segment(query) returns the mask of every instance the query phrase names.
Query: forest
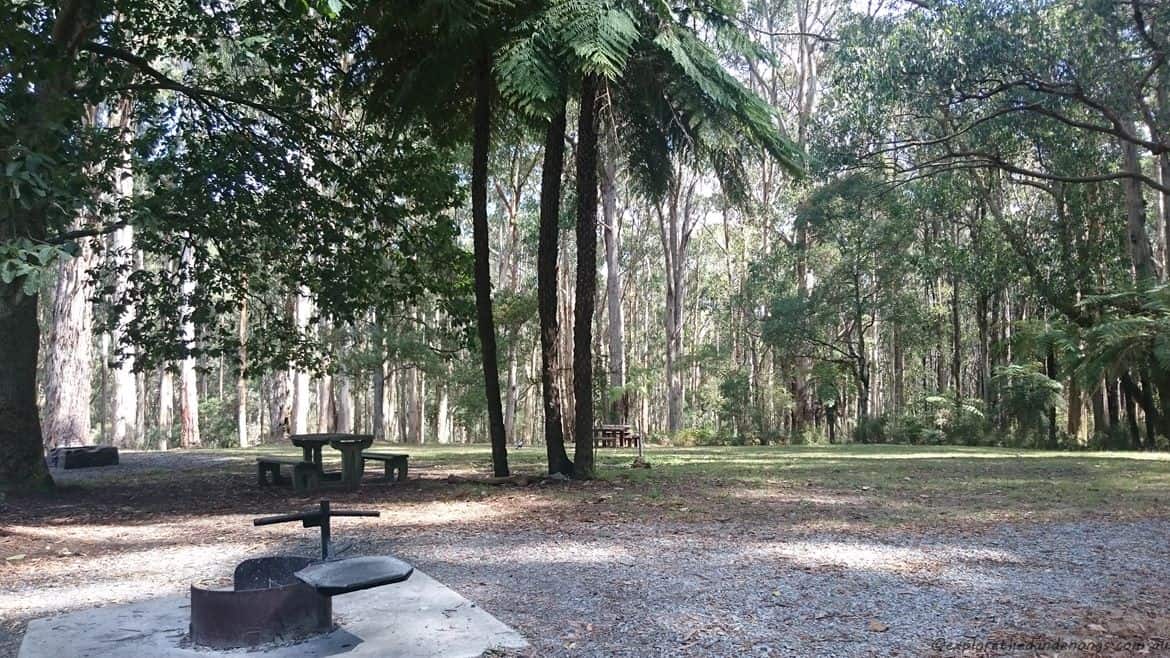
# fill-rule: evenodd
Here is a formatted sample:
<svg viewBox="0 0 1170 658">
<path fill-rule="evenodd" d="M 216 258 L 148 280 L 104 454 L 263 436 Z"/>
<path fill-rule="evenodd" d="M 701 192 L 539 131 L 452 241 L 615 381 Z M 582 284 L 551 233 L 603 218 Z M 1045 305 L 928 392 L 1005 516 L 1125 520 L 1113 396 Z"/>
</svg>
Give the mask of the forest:
<svg viewBox="0 0 1170 658">
<path fill-rule="evenodd" d="M 866 443 L 1151 450 L 1167 448 L 1170 414 L 1170 5 L 1156 0 L 425 0 L 152 1 L 12 0 L 0 5 L 0 474 L 5 488 L 39 488 L 52 482 L 42 460 L 45 448 L 101 443 L 132 449 L 244 447 L 310 431 L 371 432 L 379 439 L 411 444 L 491 443 L 495 475 L 508 474 L 508 449 L 537 447 L 550 471 L 590 478 L 594 468 L 592 428 L 604 422 L 632 424 L 652 442 L 677 446 Z"/>
</svg>

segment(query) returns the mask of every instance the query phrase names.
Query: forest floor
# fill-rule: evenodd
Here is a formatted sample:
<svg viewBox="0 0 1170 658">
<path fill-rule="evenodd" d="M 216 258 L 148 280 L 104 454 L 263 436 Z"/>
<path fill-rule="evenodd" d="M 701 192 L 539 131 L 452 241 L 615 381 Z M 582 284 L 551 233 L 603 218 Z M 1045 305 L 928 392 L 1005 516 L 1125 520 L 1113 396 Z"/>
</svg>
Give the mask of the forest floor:
<svg viewBox="0 0 1170 658">
<path fill-rule="evenodd" d="M 338 519 L 334 539 L 342 553 L 395 553 L 469 598 L 529 638 L 533 654 L 594 656 L 1132 655 L 1145 645 L 1151 655 L 1170 653 L 1170 454 L 1058 453 L 981 448 L 869 446 L 648 449 L 651 470 L 631 469 L 632 450 L 600 450 L 598 481 L 501 486 L 447 482 L 447 475 L 487 475 L 488 447 L 396 447 L 411 454 L 411 481 L 395 485 L 368 480 L 357 493 L 330 492 L 334 505 L 382 510 L 378 519 Z M 51 495 L 8 498 L 0 509 L 0 655 L 14 655 L 27 620 L 57 612 L 183 592 L 192 581 L 226 576 L 241 558 L 277 552 L 316 550 L 317 535 L 294 524 L 254 528 L 251 518 L 309 507 L 315 499 L 298 497 L 289 489 L 257 487 L 253 457 L 263 449 L 124 454 L 120 467 L 55 473 L 60 487 Z M 515 472 L 539 473 L 542 448 L 509 451 Z"/>
</svg>

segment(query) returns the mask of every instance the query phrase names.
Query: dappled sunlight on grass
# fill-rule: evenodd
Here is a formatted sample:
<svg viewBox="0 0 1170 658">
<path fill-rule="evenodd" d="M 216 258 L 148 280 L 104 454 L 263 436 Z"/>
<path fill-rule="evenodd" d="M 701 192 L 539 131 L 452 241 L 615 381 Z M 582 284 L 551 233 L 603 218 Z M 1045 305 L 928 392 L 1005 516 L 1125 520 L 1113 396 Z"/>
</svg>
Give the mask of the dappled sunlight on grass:
<svg viewBox="0 0 1170 658">
<path fill-rule="evenodd" d="M 755 501 L 767 503 L 796 503 L 802 505 L 846 506 L 859 506 L 868 503 L 864 497 L 852 495 L 839 495 L 833 496 L 804 491 L 799 489 L 791 490 L 763 489 L 748 489 L 731 492 L 728 496 L 733 499 L 743 501 Z"/>
</svg>

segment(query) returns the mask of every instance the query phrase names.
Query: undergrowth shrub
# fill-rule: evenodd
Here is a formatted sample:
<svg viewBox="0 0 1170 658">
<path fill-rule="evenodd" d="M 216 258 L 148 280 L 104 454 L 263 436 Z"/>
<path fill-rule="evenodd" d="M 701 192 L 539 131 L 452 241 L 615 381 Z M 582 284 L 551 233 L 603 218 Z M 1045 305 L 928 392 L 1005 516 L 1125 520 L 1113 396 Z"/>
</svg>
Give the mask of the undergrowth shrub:
<svg viewBox="0 0 1170 658">
<path fill-rule="evenodd" d="M 888 439 L 886 432 L 887 417 L 883 416 L 869 417 L 864 419 L 858 423 L 853 432 L 853 441 L 863 443 L 886 443 Z"/>
</svg>

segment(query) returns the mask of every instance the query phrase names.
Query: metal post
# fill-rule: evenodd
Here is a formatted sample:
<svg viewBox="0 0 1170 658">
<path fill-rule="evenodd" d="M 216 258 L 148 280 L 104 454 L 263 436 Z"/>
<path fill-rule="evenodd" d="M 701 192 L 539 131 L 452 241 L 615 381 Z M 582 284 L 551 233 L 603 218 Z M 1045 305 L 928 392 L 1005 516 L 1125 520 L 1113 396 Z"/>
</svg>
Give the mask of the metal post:
<svg viewBox="0 0 1170 658">
<path fill-rule="evenodd" d="M 322 560 L 328 560 L 331 552 L 330 511 L 330 501 L 326 499 L 320 500 L 320 522 L 322 550 Z"/>
</svg>

